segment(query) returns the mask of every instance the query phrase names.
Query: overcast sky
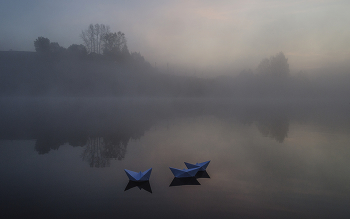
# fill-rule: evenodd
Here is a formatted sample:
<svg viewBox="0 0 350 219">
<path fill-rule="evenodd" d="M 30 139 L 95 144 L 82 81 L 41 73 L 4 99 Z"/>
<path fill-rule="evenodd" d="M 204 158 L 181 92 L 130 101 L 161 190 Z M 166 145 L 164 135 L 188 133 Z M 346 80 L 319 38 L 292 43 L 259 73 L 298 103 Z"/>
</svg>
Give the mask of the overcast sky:
<svg viewBox="0 0 350 219">
<path fill-rule="evenodd" d="M 226 69 L 234 71 L 245 68 L 255 69 L 261 60 L 282 51 L 288 59 L 292 71 L 307 70 L 330 64 L 335 64 L 347 61 L 350 56 L 350 0 L 209 0 L 130 0 L 126 1 L 112 0 L 0 0 L 0 50 L 21 50 L 34 51 L 33 41 L 39 36 L 44 36 L 64 47 L 83 43 L 79 36 L 82 30 L 87 28 L 90 23 L 102 23 L 110 26 L 113 32 L 121 31 L 125 33 L 128 41 L 129 50 L 139 52 L 153 65 L 157 61 L 157 67 L 166 67 L 168 62 L 170 68 L 182 66 L 190 71 L 208 71 L 219 72 Z"/>
</svg>

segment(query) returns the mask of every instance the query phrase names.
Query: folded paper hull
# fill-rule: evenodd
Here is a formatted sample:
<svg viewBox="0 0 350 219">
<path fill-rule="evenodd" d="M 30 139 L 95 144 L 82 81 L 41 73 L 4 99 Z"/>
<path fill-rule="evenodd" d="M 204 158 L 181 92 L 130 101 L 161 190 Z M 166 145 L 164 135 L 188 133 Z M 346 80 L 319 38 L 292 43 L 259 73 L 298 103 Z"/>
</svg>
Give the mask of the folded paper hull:
<svg viewBox="0 0 350 219">
<path fill-rule="evenodd" d="M 207 161 L 205 162 L 193 164 L 189 164 L 191 163 L 184 162 L 186 166 L 186 167 L 190 169 L 190 168 L 194 168 L 199 167 L 199 171 L 205 171 L 208 166 L 210 162 L 211 161 Z"/>
<path fill-rule="evenodd" d="M 139 182 L 148 181 L 150 177 L 152 170 L 152 168 L 149 169 L 143 172 L 139 171 L 141 172 L 136 172 L 125 169 L 124 170 L 127 175 L 129 179 L 130 180 L 135 182 Z"/>
<path fill-rule="evenodd" d="M 194 177 L 197 173 L 199 171 L 200 167 L 198 167 L 186 169 L 180 170 L 182 169 L 173 168 L 169 167 L 175 177 L 179 178 L 190 177 Z"/>
</svg>

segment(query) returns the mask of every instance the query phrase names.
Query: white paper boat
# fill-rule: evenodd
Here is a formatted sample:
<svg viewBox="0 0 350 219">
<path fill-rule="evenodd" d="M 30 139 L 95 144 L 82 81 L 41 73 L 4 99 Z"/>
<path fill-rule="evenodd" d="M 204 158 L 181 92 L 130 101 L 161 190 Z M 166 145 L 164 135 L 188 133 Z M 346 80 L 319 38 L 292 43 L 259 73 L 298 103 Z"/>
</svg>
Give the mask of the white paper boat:
<svg viewBox="0 0 350 219">
<path fill-rule="evenodd" d="M 143 172 L 139 171 L 141 172 L 136 172 L 125 169 L 124 170 L 126 173 L 129 179 L 130 180 L 136 182 L 148 181 L 150 177 L 152 169 L 152 168 L 149 169 Z"/>
<path fill-rule="evenodd" d="M 198 171 L 199 171 L 200 167 L 198 167 L 186 169 L 180 170 L 182 169 L 173 168 L 169 167 L 175 177 L 179 178 L 190 177 L 194 177 Z"/>
<path fill-rule="evenodd" d="M 188 169 L 193 168 L 199 167 L 199 171 L 205 171 L 210 162 L 211 161 L 207 161 L 205 162 L 193 164 L 189 164 L 191 163 L 184 162 L 186 166 Z"/>
</svg>

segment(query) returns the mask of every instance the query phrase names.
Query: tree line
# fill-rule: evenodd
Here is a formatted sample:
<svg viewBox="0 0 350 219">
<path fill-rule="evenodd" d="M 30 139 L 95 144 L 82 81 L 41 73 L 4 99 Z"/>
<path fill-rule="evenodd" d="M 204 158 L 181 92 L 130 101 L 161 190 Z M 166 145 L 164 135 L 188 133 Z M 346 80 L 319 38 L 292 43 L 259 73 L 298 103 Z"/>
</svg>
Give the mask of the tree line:
<svg viewBox="0 0 350 219">
<path fill-rule="evenodd" d="M 291 76 L 288 61 L 283 52 L 280 52 L 275 55 L 261 60 L 254 74 L 252 70 L 244 70 L 235 77 L 233 76 L 220 77 L 209 79 L 171 75 L 163 75 L 156 72 L 156 69 L 151 70 L 149 74 L 140 74 L 136 77 L 126 74 L 119 74 L 118 88 L 111 88 L 115 94 L 136 95 L 164 96 L 201 97 L 215 96 L 228 97 L 258 97 L 271 96 L 275 97 L 300 96 L 313 96 L 310 81 L 302 77 Z M 139 53 L 130 53 L 127 44 L 127 40 L 124 33 L 111 31 L 109 25 L 99 24 L 90 24 L 87 29 L 83 30 L 80 35 L 83 42 L 81 45 L 74 44 L 67 48 L 67 52 L 85 57 L 91 57 L 94 59 L 114 60 L 113 61 L 124 63 L 130 60 L 139 63 L 145 63 L 143 56 Z M 66 50 L 58 45 L 58 43 L 50 42 L 47 38 L 39 37 L 34 43 L 37 52 L 41 53 L 44 52 L 58 53 Z M 114 80 L 105 80 L 109 83 Z M 113 77 L 111 71 L 110 78 L 114 78 Z M 110 87 L 114 87 L 111 83 Z"/>
<path fill-rule="evenodd" d="M 262 60 L 254 71 L 250 69 L 244 70 L 240 73 L 212 78 L 205 78 L 165 74 L 150 65 L 140 53 L 129 52 L 125 34 L 120 31 L 112 32 L 109 26 L 102 24 L 90 24 L 80 35 L 83 44 L 73 44 L 66 48 L 44 37 L 38 37 L 34 42 L 35 52 L 0 52 L 0 96 L 13 95 L 32 95 L 83 96 L 150 96 L 173 97 L 254 97 L 292 97 L 312 98 L 325 97 L 345 96 L 350 93 L 350 89 L 346 81 L 349 81 L 348 67 L 330 70 L 333 74 L 312 78 L 304 73 L 296 75 L 290 74 L 288 59 L 283 52 Z"/>
<path fill-rule="evenodd" d="M 127 45 L 127 41 L 126 37 L 124 33 L 120 31 L 116 32 L 111 32 L 109 25 L 99 24 L 90 24 L 87 29 L 83 30 L 80 35 L 80 36 L 84 44 L 73 44 L 66 48 L 60 46 L 58 42 L 52 42 L 47 38 L 41 36 L 37 38 L 34 42 L 35 51 L 41 54 L 68 54 L 81 57 L 91 57 L 110 60 L 118 62 L 125 62 L 132 61 L 142 63 L 149 65 L 145 60 L 143 56 L 138 52 L 132 52 L 130 53 Z"/>
</svg>

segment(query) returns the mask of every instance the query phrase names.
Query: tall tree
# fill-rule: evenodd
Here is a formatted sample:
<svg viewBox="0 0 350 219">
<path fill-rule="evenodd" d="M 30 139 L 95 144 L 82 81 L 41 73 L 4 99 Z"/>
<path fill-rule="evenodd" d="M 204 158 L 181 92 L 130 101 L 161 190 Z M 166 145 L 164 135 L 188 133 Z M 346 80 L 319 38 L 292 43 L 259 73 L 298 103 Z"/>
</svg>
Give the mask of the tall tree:
<svg viewBox="0 0 350 219">
<path fill-rule="evenodd" d="M 288 60 L 282 52 L 279 53 L 275 55 L 277 56 L 273 56 L 269 59 L 266 58 L 261 61 L 257 69 L 258 74 L 265 76 L 278 78 L 285 77 L 289 76 L 289 71 L 290 73 L 289 67 Z"/>
<path fill-rule="evenodd" d="M 83 40 L 85 46 L 86 46 L 88 53 L 93 53 L 102 54 L 103 49 L 102 47 L 103 45 L 102 40 L 106 34 L 110 33 L 110 27 L 106 25 L 102 24 L 90 24 L 87 29 L 82 31 L 81 35 L 80 35 Z"/>
<path fill-rule="evenodd" d="M 109 33 L 105 34 L 103 38 L 102 38 L 104 50 L 103 51 L 104 54 L 115 53 L 119 52 L 121 53 L 124 48 L 125 51 L 125 46 L 127 49 L 127 41 L 125 37 L 125 34 L 119 31 L 120 32 L 114 33 Z"/>
<path fill-rule="evenodd" d="M 271 74 L 276 77 L 286 77 L 288 76 L 290 71 L 289 68 L 288 60 L 282 52 L 279 53 L 275 55 L 277 56 L 271 57 L 270 61 L 271 65 Z"/>
<path fill-rule="evenodd" d="M 258 66 L 257 70 L 258 74 L 266 76 L 270 76 L 271 75 L 271 71 L 270 60 L 267 58 L 266 58 L 262 60 Z"/>
<path fill-rule="evenodd" d="M 145 61 L 144 57 L 138 52 L 132 52 L 130 55 L 132 60 L 137 63 L 144 63 Z"/>
<path fill-rule="evenodd" d="M 108 57 L 111 58 L 116 61 L 123 62 L 124 62 L 130 59 L 130 53 L 127 46 L 127 41 L 124 33 L 120 32 L 110 33 L 106 34 L 103 38 L 103 54 Z"/>
</svg>

